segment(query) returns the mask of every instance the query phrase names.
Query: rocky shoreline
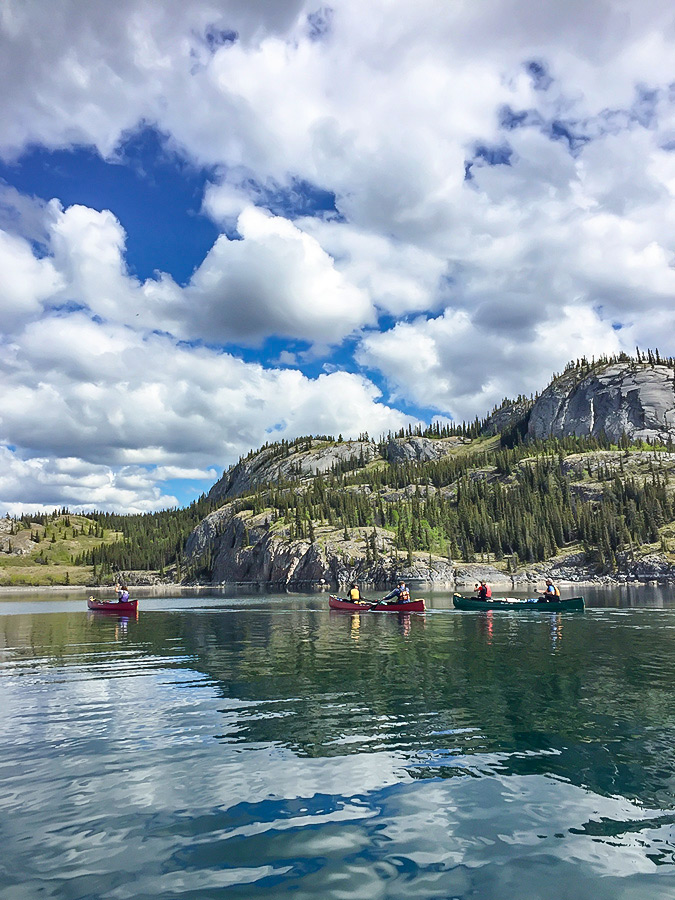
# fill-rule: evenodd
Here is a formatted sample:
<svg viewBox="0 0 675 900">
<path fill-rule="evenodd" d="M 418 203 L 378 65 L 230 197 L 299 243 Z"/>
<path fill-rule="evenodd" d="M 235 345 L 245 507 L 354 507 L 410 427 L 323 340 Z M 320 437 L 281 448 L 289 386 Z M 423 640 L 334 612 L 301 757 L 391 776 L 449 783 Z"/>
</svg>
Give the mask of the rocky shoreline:
<svg viewBox="0 0 675 900">
<path fill-rule="evenodd" d="M 531 589 L 534 585 L 542 586 L 548 576 L 561 585 L 584 584 L 609 585 L 636 584 L 675 584 L 675 567 L 660 555 L 652 554 L 623 565 L 619 572 L 600 572 L 580 553 L 524 567 L 514 573 L 508 573 L 490 564 L 478 563 L 461 563 L 428 555 L 415 555 L 411 564 L 392 556 L 369 561 L 362 557 L 349 557 L 329 543 L 322 545 L 318 542 L 285 541 L 267 534 L 252 546 L 233 548 L 230 534 L 221 545 L 216 557 L 211 578 L 201 583 L 214 586 L 233 584 L 269 585 L 282 588 L 330 585 L 339 589 L 354 582 L 380 587 L 389 586 L 401 578 L 412 583 L 428 584 L 439 589 L 456 589 L 474 585 L 476 581 L 485 580 L 496 586 L 508 586 L 513 589 Z"/>
<path fill-rule="evenodd" d="M 274 578 L 251 577 L 256 573 L 249 571 L 246 578 L 236 577 L 238 573 L 230 572 L 219 580 L 184 580 L 180 582 L 148 572 L 123 572 L 118 574 L 131 589 L 140 589 L 149 594 L 164 594 L 176 589 L 197 592 L 207 589 L 240 588 L 276 590 L 339 591 L 355 581 L 364 587 L 387 589 L 401 577 L 416 588 L 424 586 L 431 590 L 451 590 L 466 591 L 483 579 L 499 590 L 530 590 L 543 586 L 545 578 L 550 577 L 561 587 L 582 586 L 662 585 L 675 584 L 675 567 L 658 555 L 651 555 L 635 562 L 629 571 L 610 573 L 598 573 L 583 565 L 573 565 L 570 560 L 556 560 L 549 565 L 537 564 L 512 574 L 506 573 L 490 565 L 478 563 L 460 563 L 454 566 L 442 559 L 429 568 L 427 563 L 410 566 L 380 565 L 374 568 L 338 572 L 337 578 L 329 571 L 317 577 L 294 577 L 288 572 L 277 571 Z M 60 593 L 84 592 L 110 594 L 112 585 L 45 585 L 0 585 L 0 594 L 30 593 L 39 590 Z"/>
</svg>

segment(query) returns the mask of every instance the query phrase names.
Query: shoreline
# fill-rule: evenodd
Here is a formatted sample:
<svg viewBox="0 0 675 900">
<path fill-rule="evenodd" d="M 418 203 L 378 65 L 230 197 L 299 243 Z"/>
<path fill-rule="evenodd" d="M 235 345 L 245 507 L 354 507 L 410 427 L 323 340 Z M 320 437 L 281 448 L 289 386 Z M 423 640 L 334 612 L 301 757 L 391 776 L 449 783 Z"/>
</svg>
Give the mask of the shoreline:
<svg viewBox="0 0 675 900">
<path fill-rule="evenodd" d="M 217 584 L 184 585 L 180 584 L 129 584 L 130 591 L 140 596 L 167 595 L 176 592 L 182 594 L 229 591 L 259 593 L 304 593 L 321 594 L 341 590 L 341 585 L 318 585 L 314 586 L 257 582 L 225 582 Z M 674 578 L 629 580 L 602 576 L 595 579 L 556 579 L 555 583 L 561 588 L 568 590 L 585 587 L 606 588 L 667 587 L 675 584 Z M 0 585 L 0 598 L 4 595 L 38 593 L 50 594 L 113 595 L 115 590 L 106 586 L 46 585 Z M 416 593 L 422 590 L 433 592 L 456 592 L 461 593 L 471 587 L 478 579 L 436 582 L 411 577 L 407 582 Z M 499 593 L 509 590 L 523 592 L 532 591 L 541 579 L 487 579 L 488 583 Z M 383 589 L 387 588 L 367 581 L 359 582 L 364 588 Z"/>
</svg>

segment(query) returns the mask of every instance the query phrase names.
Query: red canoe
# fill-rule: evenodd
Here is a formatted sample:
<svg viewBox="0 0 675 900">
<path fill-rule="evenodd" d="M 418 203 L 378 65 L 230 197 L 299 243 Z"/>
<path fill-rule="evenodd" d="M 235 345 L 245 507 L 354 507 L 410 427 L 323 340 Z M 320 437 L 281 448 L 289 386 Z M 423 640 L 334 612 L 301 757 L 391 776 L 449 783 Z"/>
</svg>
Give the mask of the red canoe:
<svg viewBox="0 0 675 900">
<path fill-rule="evenodd" d="M 88 609 L 92 610 L 122 614 L 136 613 L 138 606 L 138 600 L 130 600 L 125 602 L 109 601 L 99 601 L 92 598 L 88 598 L 87 603 Z"/>
<path fill-rule="evenodd" d="M 368 611 L 377 612 L 396 612 L 400 613 L 421 612 L 425 611 L 425 602 L 423 599 L 413 600 L 403 603 L 375 603 L 371 601 L 359 602 L 354 602 L 331 595 L 329 597 L 329 608 L 337 610 L 342 610 L 356 612 L 364 612 Z"/>
</svg>

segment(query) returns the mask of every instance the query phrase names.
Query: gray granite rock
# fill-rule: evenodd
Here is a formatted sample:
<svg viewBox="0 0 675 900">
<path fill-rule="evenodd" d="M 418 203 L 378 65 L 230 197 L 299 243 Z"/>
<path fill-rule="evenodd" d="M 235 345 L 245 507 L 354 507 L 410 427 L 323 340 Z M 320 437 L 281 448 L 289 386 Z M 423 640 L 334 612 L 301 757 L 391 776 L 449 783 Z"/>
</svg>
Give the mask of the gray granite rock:
<svg viewBox="0 0 675 900">
<path fill-rule="evenodd" d="M 416 461 L 427 461 L 439 459 L 447 455 L 451 448 L 462 442 L 461 438 L 434 439 L 422 437 L 410 437 L 406 438 L 391 438 L 387 444 L 386 453 L 388 461 L 392 463 L 398 463 Z"/>
<path fill-rule="evenodd" d="M 675 437 L 675 386 L 673 369 L 665 366 L 632 362 L 613 364 L 590 372 L 581 378 L 575 370 L 555 380 L 534 403 L 529 418 L 528 437 L 541 439 L 571 435 L 587 435 L 598 436 L 604 433 L 612 442 L 618 442 L 624 433 L 632 440 L 648 440 L 664 442 Z"/>
<path fill-rule="evenodd" d="M 278 446 L 266 447 L 230 468 L 210 490 L 208 498 L 222 502 L 241 495 L 252 488 L 262 485 L 275 483 L 279 479 L 292 481 L 327 473 L 343 464 L 360 463 L 365 465 L 379 455 L 378 446 L 370 441 L 349 441 L 329 443 L 324 441 L 310 440 L 291 448 L 287 456 Z"/>
<path fill-rule="evenodd" d="M 290 448 L 287 455 L 279 446 L 266 447 L 230 468 L 211 489 L 208 496 L 212 500 L 223 502 L 243 494 L 252 488 L 266 484 L 272 484 L 281 479 L 285 481 L 306 480 L 318 474 L 325 474 L 345 466 L 367 465 L 380 455 L 379 446 L 370 440 L 331 442 L 310 439 Z M 434 460 L 447 455 L 456 444 L 464 441 L 460 437 L 437 439 L 419 437 L 391 438 L 386 447 L 387 460 L 394 463 Z"/>
<path fill-rule="evenodd" d="M 521 397 L 517 400 L 505 403 L 491 414 L 484 422 L 481 430 L 483 435 L 492 435 L 499 434 L 524 421 L 530 412 L 534 403 L 534 399 L 524 398 Z"/>
</svg>

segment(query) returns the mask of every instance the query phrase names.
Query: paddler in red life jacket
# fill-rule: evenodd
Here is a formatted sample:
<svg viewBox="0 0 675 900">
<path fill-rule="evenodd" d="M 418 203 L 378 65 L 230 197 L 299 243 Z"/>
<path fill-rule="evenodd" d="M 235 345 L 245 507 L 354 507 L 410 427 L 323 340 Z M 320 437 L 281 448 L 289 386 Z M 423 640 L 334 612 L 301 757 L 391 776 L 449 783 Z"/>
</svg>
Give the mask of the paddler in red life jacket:
<svg viewBox="0 0 675 900">
<path fill-rule="evenodd" d="M 395 588 L 379 602 L 385 603 L 391 599 L 396 603 L 405 603 L 410 601 L 410 593 L 404 581 L 400 580 L 397 587 Z"/>
<path fill-rule="evenodd" d="M 477 593 L 477 599 L 484 600 L 490 600 L 492 597 L 492 592 L 490 586 L 483 579 L 478 586 L 474 589 Z"/>
</svg>

